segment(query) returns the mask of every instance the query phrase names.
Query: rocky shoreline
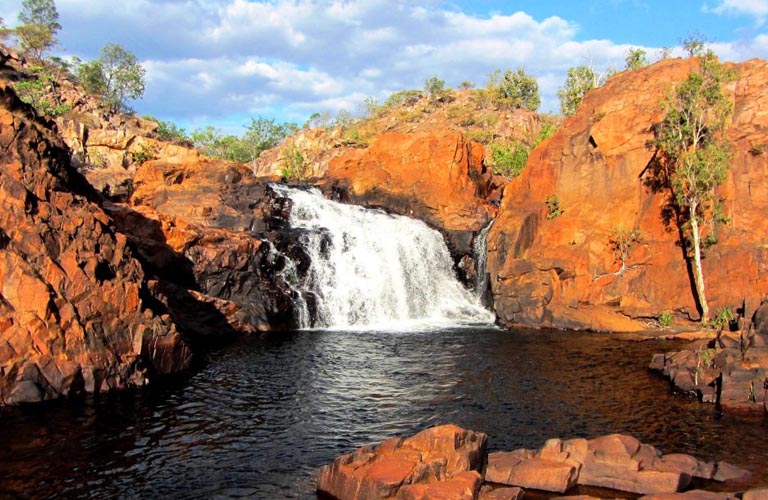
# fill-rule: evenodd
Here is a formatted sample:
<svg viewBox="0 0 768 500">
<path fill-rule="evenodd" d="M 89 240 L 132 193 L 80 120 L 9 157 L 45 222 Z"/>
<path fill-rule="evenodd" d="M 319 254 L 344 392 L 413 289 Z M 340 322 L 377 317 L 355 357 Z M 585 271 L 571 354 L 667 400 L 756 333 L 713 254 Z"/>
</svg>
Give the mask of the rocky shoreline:
<svg viewBox="0 0 768 500">
<path fill-rule="evenodd" d="M 538 450 L 521 449 L 509 452 L 487 453 L 487 435 L 449 424 L 424 430 L 408 438 L 394 437 L 375 445 L 366 446 L 335 459 L 332 464 L 321 467 L 317 476 L 318 497 L 345 500 L 378 498 L 480 500 L 524 498 L 527 490 L 535 498 L 613 498 L 627 494 L 647 500 L 698 499 L 724 500 L 729 499 L 755 500 L 768 497 L 768 489 L 760 488 L 734 492 L 706 491 L 706 486 L 713 482 L 738 485 L 749 477 L 749 472 L 726 462 L 705 462 L 686 454 L 666 454 L 627 435 L 615 434 L 589 439 L 550 439 Z M 591 488 L 603 488 L 599 497 L 586 494 Z"/>
</svg>

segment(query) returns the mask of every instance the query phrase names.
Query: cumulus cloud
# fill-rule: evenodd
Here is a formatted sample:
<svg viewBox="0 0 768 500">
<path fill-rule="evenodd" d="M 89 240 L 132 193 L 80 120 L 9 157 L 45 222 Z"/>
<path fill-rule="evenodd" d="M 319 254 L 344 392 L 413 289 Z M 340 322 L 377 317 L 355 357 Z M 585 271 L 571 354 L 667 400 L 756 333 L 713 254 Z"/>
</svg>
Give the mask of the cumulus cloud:
<svg viewBox="0 0 768 500">
<path fill-rule="evenodd" d="M 600 72 L 611 66 L 621 68 L 630 45 L 604 40 L 580 40 L 578 24 L 558 16 L 537 18 L 526 12 L 475 14 L 448 7 L 443 2 L 398 0 L 133 0 L 124 3 L 111 0 L 56 0 L 63 28 L 59 37 L 64 52 L 86 59 L 96 58 L 103 44 L 117 42 L 137 54 L 147 70 L 147 87 L 143 101 L 134 104 L 138 111 L 182 123 L 230 123 L 260 114 L 302 122 L 313 112 L 353 110 L 369 95 L 382 101 L 393 91 L 421 87 L 434 74 L 453 87 L 466 80 L 481 86 L 493 70 L 520 67 L 539 78 L 543 111 L 558 111 L 557 92 L 569 67 L 589 63 Z M 715 50 L 731 60 L 765 55 L 768 45 L 764 36 L 748 40 L 719 43 Z M 762 19 L 768 12 L 768 0 L 723 0 L 709 10 L 719 14 L 746 14 Z M 6 20 L 15 19 L 16 12 L 5 11 Z M 658 48 L 644 47 L 653 59 Z"/>
<path fill-rule="evenodd" d="M 703 11 L 721 15 L 744 15 L 754 17 L 759 24 L 763 24 L 768 14 L 768 0 L 721 0 L 718 4 L 713 7 L 705 6 Z"/>
</svg>

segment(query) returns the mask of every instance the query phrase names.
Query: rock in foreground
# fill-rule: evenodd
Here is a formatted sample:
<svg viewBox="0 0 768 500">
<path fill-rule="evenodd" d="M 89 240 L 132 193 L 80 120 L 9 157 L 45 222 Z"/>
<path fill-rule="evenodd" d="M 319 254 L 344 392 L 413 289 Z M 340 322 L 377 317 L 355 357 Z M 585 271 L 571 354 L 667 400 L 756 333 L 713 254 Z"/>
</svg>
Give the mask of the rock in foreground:
<svg viewBox="0 0 768 500">
<path fill-rule="evenodd" d="M 486 454 L 486 435 L 462 429 L 451 424 L 425 430 L 408 439 L 392 438 L 376 446 L 365 446 L 352 453 L 339 457 L 330 465 L 323 466 L 318 472 L 317 491 L 341 499 L 404 498 L 414 499 L 429 498 L 477 498 L 482 481 L 481 471 Z"/>
<path fill-rule="evenodd" d="M 446 424 L 423 431 L 408 439 L 391 438 L 378 445 L 365 446 L 352 453 L 339 457 L 330 465 L 323 466 L 318 473 L 317 490 L 321 494 L 340 499 L 475 499 L 522 498 L 525 489 L 563 494 L 578 486 L 591 486 L 640 495 L 654 495 L 648 498 L 674 498 L 688 487 L 692 479 L 722 481 L 744 478 L 749 473 L 724 462 L 704 462 L 685 454 L 663 454 L 652 446 L 645 444 L 630 436 L 616 434 L 590 439 L 549 439 L 541 449 L 486 454 L 486 435 Z M 714 493 L 701 490 L 683 492 L 678 498 L 736 498 L 732 494 Z M 758 494 L 760 490 L 753 490 L 743 495 Z"/>
</svg>

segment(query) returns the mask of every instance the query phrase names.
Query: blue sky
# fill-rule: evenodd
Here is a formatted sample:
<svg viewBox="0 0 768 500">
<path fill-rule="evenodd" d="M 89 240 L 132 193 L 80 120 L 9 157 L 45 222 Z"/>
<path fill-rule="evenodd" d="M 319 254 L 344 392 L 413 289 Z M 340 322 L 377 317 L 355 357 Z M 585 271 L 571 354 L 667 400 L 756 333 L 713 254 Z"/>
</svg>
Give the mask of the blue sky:
<svg viewBox="0 0 768 500">
<path fill-rule="evenodd" d="M 644 48 L 653 60 L 664 46 L 679 54 L 680 40 L 695 32 L 706 37 L 723 60 L 741 61 L 755 57 L 768 58 L 768 0 L 565 0 L 531 1 L 279 0 L 264 2 L 242 0 L 56 0 L 61 25 L 59 54 L 89 60 L 97 57 L 100 46 L 117 42 L 135 53 L 147 70 L 147 86 L 143 100 L 132 103 L 139 114 L 151 114 L 190 130 L 212 124 L 229 133 L 240 133 L 252 117 L 261 116 L 302 124 L 313 112 L 357 111 L 368 96 L 383 102 L 393 91 L 423 87 L 424 81 L 434 74 L 453 87 L 466 80 L 483 86 L 492 70 L 522 67 L 539 80 L 543 111 L 558 112 L 557 92 L 569 67 L 591 63 L 597 71 L 623 67 L 626 52 L 633 47 Z M 0 0 L 0 15 L 10 27 L 15 24 L 21 0 Z"/>
</svg>

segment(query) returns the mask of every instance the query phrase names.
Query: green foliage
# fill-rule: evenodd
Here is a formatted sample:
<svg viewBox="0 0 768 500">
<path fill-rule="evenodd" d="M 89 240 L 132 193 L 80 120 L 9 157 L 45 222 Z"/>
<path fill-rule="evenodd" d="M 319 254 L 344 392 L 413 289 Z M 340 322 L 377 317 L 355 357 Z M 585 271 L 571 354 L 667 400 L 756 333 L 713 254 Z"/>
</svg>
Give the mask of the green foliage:
<svg viewBox="0 0 768 500">
<path fill-rule="evenodd" d="M 223 135 L 220 130 L 211 126 L 193 131 L 191 135 L 191 139 L 194 145 L 202 154 L 214 158 L 220 158 L 243 163 L 255 161 L 264 150 L 274 147 L 289 135 L 297 131 L 297 126 L 292 123 L 276 123 L 274 119 L 260 118 L 251 118 L 251 123 L 241 137 L 230 135 Z"/>
<path fill-rule="evenodd" d="M 713 366 L 714 362 L 715 353 L 715 349 L 711 348 L 701 349 L 697 352 L 698 362 L 702 365 L 707 368 L 711 368 Z"/>
<path fill-rule="evenodd" d="M 547 219 L 552 219 L 562 215 L 563 211 L 560 206 L 559 197 L 555 194 L 546 196 L 545 203 L 547 207 Z"/>
<path fill-rule="evenodd" d="M 658 318 L 658 322 L 660 327 L 664 329 L 668 328 L 673 322 L 674 318 L 671 312 L 667 311 L 662 311 Z"/>
<path fill-rule="evenodd" d="M 388 97 L 384 104 L 385 107 L 411 106 L 417 103 L 425 94 L 419 90 L 403 90 L 392 94 Z"/>
<path fill-rule="evenodd" d="M 650 145 L 655 147 L 655 154 L 646 171 L 646 183 L 655 191 L 668 193 L 669 197 L 665 214 L 665 223 L 674 222 L 681 234 L 681 244 L 692 253 L 694 284 L 701 309 L 702 321 L 707 322 L 709 313 L 705 294 L 703 273 L 701 264 L 702 234 L 706 227 L 715 228 L 719 221 L 723 220 L 715 190 L 726 177 L 731 157 L 729 144 L 725 135 L 728 117 L 732 114 L 731 103 L 722 92 L 722 86 L 734 76 L 718 62 L 711 50 L 701 58 L 699 71 L 694 71 L 662 101 L 662 107 L 666 113 L 665 118 L 654 127 L 654 139 Z"/>
<path fill-rule="evenodd" d="M 640 48 L 631 48 L 628 52 L 625 61 L 625 65 L 626 69 L 632 70 L 636 70 L 649 64 L 647 56 L 647 52 Z"/>
<path fill-rule="evenodd" d="M 364 100 L 363 105 L 363 112 L 365 117 L 372 118 L 378 116 L 383 109 L 383 108 L 374 97 L 370 96 Z"/>
<path fill-rule="evenodd" d="M 536 137 L 528 144 L 518 141 L 511 144 L 508 143 L 496 142 L 490 144 L 491 155 L 490 162 L 490 166 L 494 174 L 501 175 L 511 178 L 518 176 L 526 166 L 530 152 L 542 141 L 550 137 L 555 132 L 555 125 L 549 122 L 544 124 Z M 471 139 L 478 140 L 469 134 L 467 134 Z"/>
<path fill-rule="evenodd" d="M 131 155 L 133 161 L 136 165 L 140 165 L 147 161 L 157 159 L 157 153 L 156 148 L 150 145 L 146 144 L 142 144 L 137 150 L 132 152 Z"/>
<path fill-rule="evenodd" d="M 45 53 L 57 44 L 56 35 L 62 26 L 58 23 L 58 13 L 53 0 L 22 0 L 21 5 L 21 10 L 18 15 L 19 26 L 13 30 L 25 55 L 37 61 L 42 60 Z"/>
<path fill-rule="evenodd" d="M 694 33 L 689 35 L 684 39 L 682 41 L 683 48 L 689 57 L 701 57 L 707 54 L 707 42 L 706 37 L 698 33 Z"/>
<path fill-rule="evenodd" d="M 491 168 L 493 173 L 499 175 L 503 175 L 509 178 L 515 177 L 519 175 L 525 167 L 529 154 L 529 147 L 522 143 L 518 142 L 512 145 L 501 143 L 494 143 L 490 145 L 491 153 Z"/>
<path fill-rule="evenodd" d="M 566 80 L 563 86 L 558 89 L 558 96 L 560 101 L 561 111 L 563 115 L 568 116 L 574 115 L 587 92 L 598 85 L 598 79 L 592 68 L 589 66 L 582 65 L 568 70 Z"/>
<path fill-rule="evenodd" d="M 145 71 L 133 53 L 116 44 L 107 44 L 101 50 L 99 61 L 103 82 L 103 95 L 109 107 L 109 111 L 115 112 L 126 109 L 126 99 L 138 99 L 142 97 L 145 89 Z"/>
<path fill-rule="evenodd" d="M 508 68 L 502 75 L 500 70 L 497 70 L 489 76 L 489 81 L 486 87 L 498 104 L 502 106 L 514 109 L 525 108 L 533 111 L 537 110 L 541 102 L 539 92 L 538 83 L 535 77 L 526 74 L 523 68 L 519 67 L 515 72 Z"/>
<path fill-rule="evenodd" d="M 731 321 L 735 320 L 735 314 L 730 306 L 723 306 L 715 311 L 715 316 L 711 323 L 713 328 L 717 329 L 723 327 L 728 327 Z"/>
<path fill-rule="evenodd" d="M 305 162 L 303 155 L 299 149 L 294 145 L 291 145 L 283 150 L 282 166 L 281 173 L 284 179 L 295 181 L 305 181 L 308 174 L 308 166 Z"/>
<path fill-rule="evenodd" d="M 471 82 L 467 80 L 460 82 L 459 88 L 462 90 L 468 90 L 474 88 L 474 84 Z"/>
<path fill-rule="evenodd" d="M 102 96 L 106 94 L 106 89 L 102 66 L 99 60 L 95 60 L 80 64 L 77 68 L 77 78 L 79 82 L 88 93 L 97 96 Z"/>
<path fill-rule="evenodd" d="M 191 138 L 184 129 L 169 121 L 164 121 L 149 115 L 144 115 L 143 119 L 155 122 L 157 125 L 155 132 L 159 140 L 171 142 L 180 144 L 184 144 L 192 142 Z"/>
<path fill-rule="evenodd" d="M 445 90 L 445 80 L 440 79 L 436 76 L 432 76 L 426 80 L 424 86 L 425 91 L 431 99 L 435 99 L 440 97 Z"/>
<path fill-rule="evenodd" d="M 627 260 L 631 248 L 641 241 L 642 237 L 642 232 L 638 229 L 627 230 L 622 224 L 613 229 L 609 241 L 610 245 L 615 257 L 615 262 L 620 263 L 621 267 L 618 274 L 623 273 L 626 269 Z"/>
<path fill-rule="evenodd" d="M 336 117 L 334 121 L 335 125 L 342 128 L 348 128 L 354 124 L 355 120 L 352 116 L 348 111 L 344 109 L 340 109 L 337 113 Z"/>
<path fill-rule="evenodd" d="M 324 128 L 329 126 L 332 122 L 330 112 L 326 111 L 321 113 L 317 112 L 311 114 L 304 127 L 311 128 L 316 128 L 320 127 Z"/>
<path fill-rule="evenodd" d="M 22 101 L 32 106 L 38 114 L 50 118 L 60 116 L 67 112 L 71 109 L 71 105 L 58 102 L 59 97 L 56 88 L 56 81 L 53 74 L 52 74 L 42 67 L 33 67 L 32 70 L 35 78 L 31 80 L 20 81 L 14 84 L 14 88 L 17 94 Z"/>
</svg>

